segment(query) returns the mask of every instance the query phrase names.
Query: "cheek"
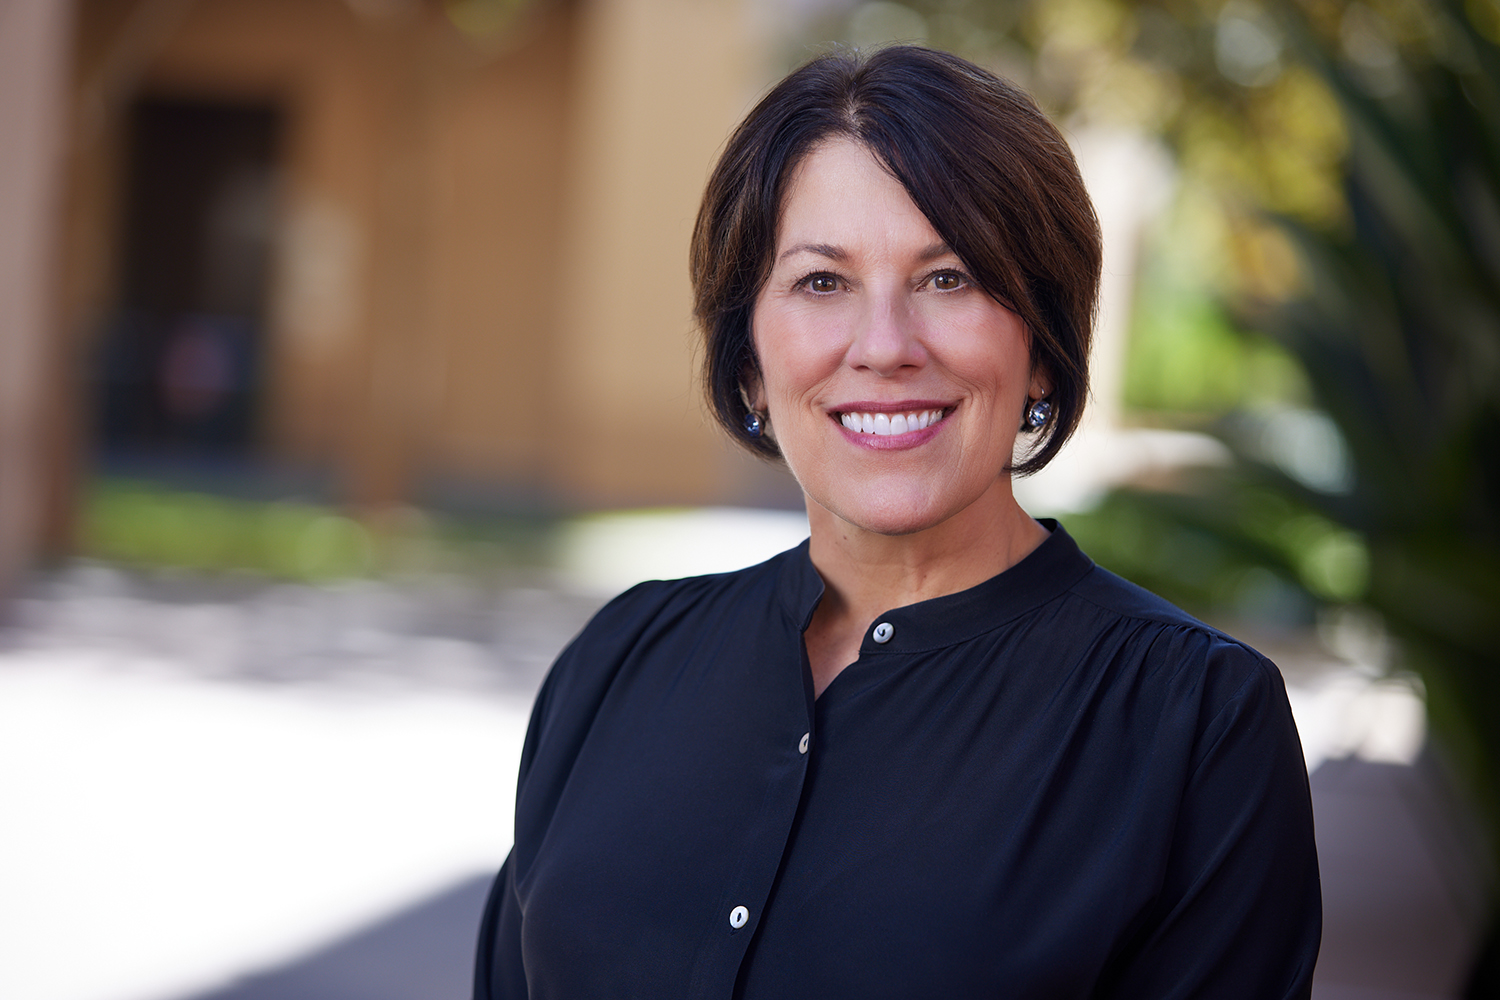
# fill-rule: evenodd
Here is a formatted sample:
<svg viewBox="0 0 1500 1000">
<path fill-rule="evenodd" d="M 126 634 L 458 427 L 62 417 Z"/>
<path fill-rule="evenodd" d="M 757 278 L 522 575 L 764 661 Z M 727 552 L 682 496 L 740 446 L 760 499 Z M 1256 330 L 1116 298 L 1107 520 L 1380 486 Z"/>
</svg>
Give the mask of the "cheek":
<svg viewBox="0 0 1500 1000">
<path fill-rule="evenodd" d="M 967 351 L 962 352 L 955 360 L 955 366 L 964 369 L 966 376 L 987 387 L 989 391 L 1007 400 L 1014 396 L 1017 401 L 1028 392 L 1032 381 L 1031 360 L 1023 329 L 1018 322 L 992 322 L 982 327 L 983 335 L 970 340 Z"/>
<path fill-rule="evenodd" d="M 766 379 L 767 363 L 767 354 L 761 333 L 766 324 L 758 301 L 751 313 L 749 335 L 749 344 L 755 367 L 745 372 L 742 381 L 751 409 L 765 412 L 768 403 Z"/>
<path fill-rule="evenodd" d="M 839 365 L 842 355 L 833 339 L 826 335 L 827 331 L 814 328 L 783 315 L 762 316 L 758 313 L 753 342 L 759 362 L 763 397 L 767 405 L 774 407 L 778 404 L 800 399 L 817 389 Z"/>
<path fill-rule="evenodd" d="M 991 338 L 979 342 L 969 341 L 956 350 L 933 350 L 934 356 L 955 381 L 964 386 L 976 403 L 994 408 L 1008 407 L 1014 402 L 1017 414 L 1030 385 L 1029 358 L 1025 350 L 1012 350 L 1008 345 L 998 344 Z"/>
</svg>

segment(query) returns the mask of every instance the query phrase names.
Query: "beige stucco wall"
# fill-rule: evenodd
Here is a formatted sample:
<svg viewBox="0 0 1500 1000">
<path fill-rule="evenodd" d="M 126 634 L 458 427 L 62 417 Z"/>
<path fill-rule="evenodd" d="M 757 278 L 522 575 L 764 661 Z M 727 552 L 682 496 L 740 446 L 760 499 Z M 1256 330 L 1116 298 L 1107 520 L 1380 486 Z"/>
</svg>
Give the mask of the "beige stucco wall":
<svg viewBox="0 0 1500 1000">
<path fill-rule="evenodd" d="M 553 477 L 584 496 L 599 498 L 717 500 L 725 493 L 719 472 L 721 446 L 706 421 L 694 380 L 690 291 L 686 271 L 688 243 L 699 198 L 717 150 L 746 107 L 759 63 L 745 13 L 737 0 L 593 0 L 583 8 L 567 234 L 568 275 L 557 396 L 569 446 L 555 455 Z"/>
<path fill-rule="evenodd" d="M 144 90 L 273 98 L 287 112 L 287 139 L 265 437 L 271 455 L 338 466 L 350 500 L 366 505 L 401 500 L 422 470 L 452 471 L 476 477 L 525 478 L 536 475 L 541 394 L 556 305 L 532 293 L 556 262 L 569 32 L 565 10 L 550 10 L 498 57 L 477 52 L 429 7 L 383 18 L 361 18 L 340 0 L 203 0 L 185 14 L 143 74 Z"/>
<path fill-rule="evenodd" d="M 753 96 L 761 60 L 739 0 L 586 0 L 538 5 L 520 27 L 487 49 L 470 44 L 445 21 L 440 4 L 351 4 L 340 0 L 84 0 L 79 41 L 79 106 L 101 108 L 88 128 L 91 155 L 77 167 L 71 277 L 80 330 L 108 305 L 113 265 L 108 234 L 117 231 L 122 116 L 133 94 L 147 92 L 275 101 L 287 115 L 264 439 L 269 455 L 337 467 L 348 499 L 363 506 L 402 501 L 424 476 L 526 485 L 584 504 L 721 500 L 734 493 L 721 444 L 707 425 L 694 383 L 686 258 L 693 213 L 714 154 Z M 356 7 L 397 12 L 387 17 L 359 16 Z"/>
</svg>

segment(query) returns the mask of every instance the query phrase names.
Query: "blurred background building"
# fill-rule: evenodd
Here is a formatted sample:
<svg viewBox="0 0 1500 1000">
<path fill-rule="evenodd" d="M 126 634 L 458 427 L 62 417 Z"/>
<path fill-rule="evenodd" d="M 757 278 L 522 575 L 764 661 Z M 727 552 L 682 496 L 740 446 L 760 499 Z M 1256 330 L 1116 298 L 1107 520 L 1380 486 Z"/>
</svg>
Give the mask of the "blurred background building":
<svg viewBox="0 0 1500 1000">
<path fill-rule="evenodd" d="M 366 1000 L 424 995 L 390 958 L 446 920 L 464 926 L 509 807 L 459 815 L 427 775 L 509 776 L 529 694 L 550 658 L 602 598 L 639 578 L 743 566 L 805 533 L 795 483 L 723 443 L 699 404 L 685 256 L 696 204 L 717 149 L 768 83 L 828 44 L 932 43 L 993 67 L 1033 91 L 1074 143 L 1106 232 L 1106 271 L 1089 423 L 1055 465 L 1019 487 L 1028 510 L 1060 515 L 1098 561 L 1267 649 L 1285 671 L 1312 773 L 1330 912 L 1319 1000 L 1497 995 L 1500 952 L 1493 907 L 1500 730 L 1500 8 L 1498 0 L 24 0 L 0 0 L 0 625 L 0 789 L 28 821 L 0 823 L 0 922 L 30 949 L 24 991 L 35 998 L 201 997 L 224 976 L 273 966 L 445 885 L 429 902 L 223 1000 L 300 996 L 312 977 L 358 968 Z M 271 845 L 229 887 L 246 901 L 234 914 L 195 919 L 196 888 L 220 876 L 204 844 Z M 51 977 L 85 886 L 110 885 L 88 911 L 115 948 L 91 969 Z M 96 797 L 117 811 L 91 840 L 94 825 Z"/>
<path fill-rule="evenodd" d="M 46 344 L 46 425 L 53 435 L 38 488 L 44 516 L 66 519 L 80 475 L 217 473 L 227 481 L 273 470 L 300 479 L 322 498 L 363 510 L 468 490 L 518 503 L 721 502 L 739 485 L 701 417 L 693 388 L 684 248 L 708 162 L 766 73 L 744 11 L 725 3 L 528 4 L 520 1 L 124 2 L 14 4 L 6 34 L 18 44 L 27 10 L 35 7 L 34 76 L 55 90 L 36 155 L 52 159 L 38 200 L 53 207 L 49 285 L 55 289 L 27 335 Z"/>
</svg>

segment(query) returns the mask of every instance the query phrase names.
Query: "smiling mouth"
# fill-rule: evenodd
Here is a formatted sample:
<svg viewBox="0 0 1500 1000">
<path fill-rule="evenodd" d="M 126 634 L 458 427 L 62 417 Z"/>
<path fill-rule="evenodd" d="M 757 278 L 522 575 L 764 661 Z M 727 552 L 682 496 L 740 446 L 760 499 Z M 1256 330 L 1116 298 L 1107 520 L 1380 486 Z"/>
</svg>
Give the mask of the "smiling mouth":
<svg viewBox="0 0 1500 1000">
<path fill-rule="evenodd" d="M 895 436 L 927 428 L 941 422 L 952 408 L 935 408 L 899 413 L 841 412 L 836 414 L 841 424 L 851 432 L 881 436 Z"/>
</svg>

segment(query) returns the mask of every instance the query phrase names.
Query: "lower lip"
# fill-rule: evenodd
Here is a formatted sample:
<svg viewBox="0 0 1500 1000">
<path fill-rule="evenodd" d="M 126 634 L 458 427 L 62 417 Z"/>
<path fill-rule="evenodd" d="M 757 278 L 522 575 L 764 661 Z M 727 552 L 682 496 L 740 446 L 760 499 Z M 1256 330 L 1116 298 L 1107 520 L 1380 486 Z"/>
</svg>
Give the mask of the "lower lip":
<svg viewBox="0 0 1500 1000">
<path fill-rule="evenodd" d="M 905 450 L 921 446 L 933 438 L 948 422 L 951 414 L 936 423 L 925 428 L 899 435 L 880 435 L 852 431 L 836 419 L 835 424 L 849 442 L 864 449 L 881 451 L 892 450 Z"/>
</svg>

